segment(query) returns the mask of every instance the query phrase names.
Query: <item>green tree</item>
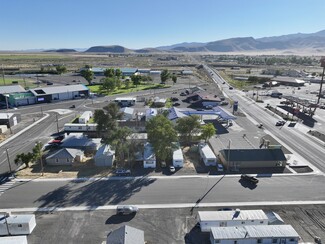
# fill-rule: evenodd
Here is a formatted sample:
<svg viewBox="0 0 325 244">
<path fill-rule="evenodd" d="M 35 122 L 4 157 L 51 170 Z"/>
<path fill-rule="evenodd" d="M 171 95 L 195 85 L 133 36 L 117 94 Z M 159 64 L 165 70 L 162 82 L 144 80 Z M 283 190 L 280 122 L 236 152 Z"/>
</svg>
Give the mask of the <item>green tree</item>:
<svg viewBox="0 0 325 244">
<path fill-rule="evenodd" d="M 113 77 L 110 77 L 102 79 L 102 89 L 104 90 L 108 90 L 106 91 L 111 92 L 115 90 L 117 86 L 116 81 L 117 80 Z"/>
<path fill-rule="evenodd" d="M 105 77 L 114 77 L 115 76 L 115 72 L 113 68 L 109 68 L 105 70 L 104 73 Z"/>
<path fill-rule="evenodd" d="M 33 158 L 33 154 L 30 152 L 27 153 L 25 153 L 17 154 L 15 160 L 14 159 L 15 164 L 20 165 L 20 164 L 24 164 L 27 169 L 29 167 L 29 163 L 31 162 Z"/>
<path fill-rule="evenodd" d="M 125 88 L 128 89 L 130 88 L 131 84 L 131 83 L 130 79 L 126 79 L 124 82 Z"/>
<path fill-rule="evenodd" d="M 183 140 L 189 143 L 193 142 L 192 141 L 193 135 L 199 133 L 200 131 L 201 126 L 200 124 L 200 120 L 199 116 L 195 115 L 194 115 L 186 117 L 180 118 L 179 118 L 176 123 L 176 129 L 181 136 Z"/>
<path fill-rule="evenodd" d="M 41 170 L 42 176 L 44 171 L 43 162 L 43 158 L 42 160 L 43 154 L 43 144 L 41 142 L 37 142 L 32 150 L 33 160 L 38 161 L 40 162 Z"/>
<path fill-rule="evenodd" d="M 177 76 L 176 75 L 172 75 L 171 77 L 174 84 L 176 84 L 177 80 Z"/>
<path fill-rule="evenodd" d="M 208 123 L 204 125 L 201 128 L 201 138 L 205 140 L 206 143 L 212 136 L 216 134 L 216 129 L 212 123 Z"/>
<path fill-rule="evenodd" d="M 59 65 L 55 67 L 57 68 L 56 69 L 57 73 L 61 75 L 63 73 L 67 72 L 67 68 L 63 65 Z"/>
<path fill-rule="evenodd" d="M 82 69 L 80 73 L 82 77 L 86 79 L 87 80 L 90 85 L 92 80 L 94 76 L 94 75 L 93 71 L 89 68 L 84 67 L 86 68 Z"/>
<path fill-rule="evenodd" d="M 156 156 L 159 160 L 164 161 L 165 161 L 167 157 L 171 154 L 171 143 L 177 141 L 177 133 L 173 127 L 172 123 L 169 119 L 164 116 L 160 114 L 150 119 L 146 124 L 146 129 L 148 136 L 148 140 L 152 145 Z"/>
<path fill-rule="evenodd" d="M 141 80 L 141 76 L 137 75 L 133 75 L 135 74 L 131 75 L 131 79 L 133 83 L 133 85 L 137 86 L 136 87 L 140 84 Z"/>
<path fill-rule="evenodd" d="M 117 88 L 120 89 L 122 85 L 122 84 L 121 80 L 117 77 L 113 78 L 115 79 L 115 83 Z"/>
<path fill-rule="evenodd" d="M 161 81 L 161 83 L 165 84 L 168 79 L 170 78 L 170 74 L 168 70 L 169 69 L 166 69 L 162 71 L 160 75 Z"/>
<path fill-rule="evenodd" d="M 115 69 L 115 76 L 117 77 L 121 77 L 122 75 L 122 71 L 119 69 Z"/>
<path fill-rule="evenodd" d="M 119 161 L 124 161 L 125 159 L 125 155 L 129 154 L 129 149 L 130 145 L 127 139 L 127 137 L 131 135 L 132 131 L 127 127 L 120 127 L 122 128 L 117 128 L 105 142 L 108 144 L 112 145 L 112 148 L 115 149 L 116 156 Z"/>
</svg>

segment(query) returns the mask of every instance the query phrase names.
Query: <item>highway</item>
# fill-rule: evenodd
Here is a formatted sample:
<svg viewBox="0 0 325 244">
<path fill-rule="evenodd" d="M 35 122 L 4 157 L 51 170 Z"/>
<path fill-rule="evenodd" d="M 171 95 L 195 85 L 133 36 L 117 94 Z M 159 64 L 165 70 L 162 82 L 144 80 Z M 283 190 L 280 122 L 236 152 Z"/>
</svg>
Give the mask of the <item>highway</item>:
<svg viewBox="0 0 325 244">
<path fill-rule="evenodd" d="M 138 178 L 119 180 L 104 180 L 81 182 L 64 181 L 18 182 L 11 189 L 6 191 L 0 198 L 0 205 L 2 209 L 11 208 L 22 208 L 35 207 L 39 208 L 54 207 L 89 206 L 99 206 L 123 204 L 157 204 L 206 203 L 252 202 L 256 203 L 268 201 L 272 202 L 291 201 L 325 201 L 325 177 L 321 175 L 300 176 L 296 175 L 267 177 L 259 178 L 260 182 L 256 187 L 246 182 L 241 181 L 239 176 L 238 176 L 190 178 L 183 178 L 171 177 L 159 179 L 149 178 Z"/>
</svg>

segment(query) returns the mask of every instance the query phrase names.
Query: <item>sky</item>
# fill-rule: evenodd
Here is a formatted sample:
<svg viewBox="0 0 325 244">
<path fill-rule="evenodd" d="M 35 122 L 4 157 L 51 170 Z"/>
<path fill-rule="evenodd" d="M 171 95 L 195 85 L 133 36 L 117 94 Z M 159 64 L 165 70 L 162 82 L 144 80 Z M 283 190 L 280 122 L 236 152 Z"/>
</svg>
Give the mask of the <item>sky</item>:
<svg viewBox="0 0 325 244">
<path fill-rule="evenodd" d="M 0 15 L 1 30 L 0 37 L 0 50 L 50 49 L 55 48 L 86 48 L 99 45 L 120 45 L 133 49 L 162 46 L 185 42 L 207 42 L 236 37 L 246 37 L 250 36 L 255 38 L 282 35 L 296 33 L 312 33 L 325 29 L 324 15 L 325 11 L 325 0 L 187 0 L 72 0 L 2 0 Z"/>
</svg>

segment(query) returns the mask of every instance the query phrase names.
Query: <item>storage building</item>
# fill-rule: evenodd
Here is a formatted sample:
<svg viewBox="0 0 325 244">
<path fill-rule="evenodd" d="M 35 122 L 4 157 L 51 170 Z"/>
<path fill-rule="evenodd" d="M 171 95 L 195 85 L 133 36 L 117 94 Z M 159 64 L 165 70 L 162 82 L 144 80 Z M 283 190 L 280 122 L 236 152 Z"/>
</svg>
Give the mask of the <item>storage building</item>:
<svg viewBox="0 0 325 244">
<path fill-rule="evenodd" d="M 78 120 L 80 124 L 87 124 L 89 122 L 90 118 L 94 117 L 93 116 L 93 112 L 91 111 L 85 111 L 79 118 Z"/>
<path fill-rule="evenodd" d="M 134 109 L 129 107 L 124 107 L 119 110 L 123 113 L 123 115 L 122 119 L 128 121 L 133 119 L 134 117 Z"/>
<path fill-rule="evenodd" d="M 108 234 L 106 243 L 109 244 L 143 244 L 145 243 L 144 238 L 144 231 L 141 230 L 127 225 L 125 225 L 121 227 L 113 231 L 112 231 Z"/>
<path fill-rule="evenodd" d="M 263 210 L 241 210 L 237 209 L 232 211 L 198 211 L 198 220 L 200 223 L 200 227 L 202 232 L 210 232 L 212 227 L 222 227 L 235 226 L 258 225 L 268 225 L 268 218 L 266 214 L 265 214 Z"/>
<path fill-rule="evenodd" d="M 12 127 L 18 124 L 21 120 L 21 115 L 17 113 L 0 113 L 0 125 L 6 125 L 8 129 L 9 128 Z"/>
<path fill-rule="evenodd" d="M 28 236 L 22 235 L 20 236 L 6 236 L 0 237 L 0 243 L 5 244 L 28 244 L 27 237 Z"/>
<path fill-rule="evenodd" d="M 96 166 L 103 166 L 112 167 L 113 163 L 115 159 L 115 151 L 111 149 L 110 145 L 104 144 L 98 149 L 94 157 L 94 161 Z"/>
</svg>

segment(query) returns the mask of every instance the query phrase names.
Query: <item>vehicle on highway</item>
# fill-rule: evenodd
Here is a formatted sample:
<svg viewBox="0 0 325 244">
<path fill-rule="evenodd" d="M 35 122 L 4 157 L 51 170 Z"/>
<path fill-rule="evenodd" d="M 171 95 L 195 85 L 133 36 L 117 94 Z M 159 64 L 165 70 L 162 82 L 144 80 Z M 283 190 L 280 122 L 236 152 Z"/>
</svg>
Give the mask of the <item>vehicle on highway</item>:
<svg viewBox="0 0 325 244">
<path fill-rule="evenodd" d="M 230 103 L 226 101 L 222 101 L 220 104 L 221 106 L 228 105 Z"/>
<path fill-rule="evenodd" d="M 169 166 L 169 171 L 172 173 L 174 173 L 176 170 L 174 166 Z"/>
<path fill-rule="evenodd" d="M 173 101 L 178 101 L 180 100 L 176 97 L 171 97 L 171 101 L 175 102 Z"/>
<path fill-rule="evenodd" d="M 225 84 L 225 82 L 222 82 L 222 84 Z"/>
<path fill-rule="evenodd" d="M 263 128 L 263 124 L 261 123 L 257 125 L 259 129 L 260 128 Z"/>
<path fill-rule="evenodd" d="M 180 103 L 174 103 L 173 105 L 174 107 L 179 106 L 180 106 Z"/>
<path fill-rule="evenodd" d="M 120 176 L 127 176 L 131 175 L 131 171 L 126 169 L 120 168 L 115 170 L 115 175 Z"/>
<path fill-rule="evenodd" d="M 260 181 L 255 177 L 244 174 L 242 174 L 241 177 L 241 179 L 246 180 L 252 183 L 256 184 Z"/>
<path fill-rule="evenodd" d="M 229 87 L 230 90 L 234 89 L 232 88 L 234 87 Z"/>
<path fill-rule="evenodd" d="M 122 206 L 117 206 L 116 213 L 120 215 L 123 215 L 136 214 L 138 211 L 139 210 L 138 207 L 130 205 L 126 205 Z"/>
<path fill-rule="evenodd" d="M 75 105 L 71 105 L 70 108 L 75 108 Z"/>
<path fill-rule="evenodd" d="M 181 91 L 180 96 L 186 96 L 188 95 L 184 92 L 182 92 Z"/>
<path fill-rule="evenodd" d="M 281 121 L 277 121 L 275 125 L 278 126 L 283 126 L 286 122 L 287 121 L 279 120 Z"/>
</svg>

